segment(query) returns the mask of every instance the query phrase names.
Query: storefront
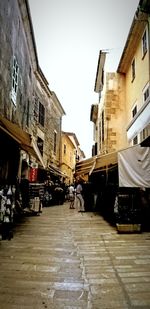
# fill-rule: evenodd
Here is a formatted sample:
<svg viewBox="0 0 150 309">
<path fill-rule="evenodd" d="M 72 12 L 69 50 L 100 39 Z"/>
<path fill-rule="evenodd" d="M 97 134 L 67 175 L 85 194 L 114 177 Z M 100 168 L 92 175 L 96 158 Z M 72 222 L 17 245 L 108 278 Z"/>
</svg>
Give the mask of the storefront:
<svg viewBox="0 0 150 309">
<path fill-rule="evenodd" d="M 36 173 L 35 166 L 41 165 L 45 168 L 42 157 L 34 140 L 31 135 L 21 129 L 18 125 L 11 122 L 7 119 L 1 116 L 0 117 L 0 177 L 0 230 L 1 228 L 0 234 L 2 234 L 4 239 L 11 239 L 11 230 L 14 219 L 15 214 L 17 211 L 21 212 L 20 199 L 20 182 L 22 178 L 26 179 L 26 182 L 30 180 L 28 175 L 31 175 L 31 169 L 32 171 L 32 181 L 33 179 L 33 169 L 34 171 L 34 180 L 36 180 Z"/>
<path fill-rule="evenodd" d="M 143 145 L 136 145 L 116 152 L 100 156 L 96 156 L 78 163 L 76 169 L 76 177 L 80 177 L 89 182 L 92 189 L 92 193 L 96 202 L 94 204 L 94 208 L 102 214 L 110 223 L 115 224 L 141 224 L 146 225 L 147 217 L 150 221 L 150 209 L 149 205 L 150 199 L 150 147 L 140 147 Z M 118 204 L 115 208 L 116 202 L 116 196 L 118 199 Z"/>
</svg>

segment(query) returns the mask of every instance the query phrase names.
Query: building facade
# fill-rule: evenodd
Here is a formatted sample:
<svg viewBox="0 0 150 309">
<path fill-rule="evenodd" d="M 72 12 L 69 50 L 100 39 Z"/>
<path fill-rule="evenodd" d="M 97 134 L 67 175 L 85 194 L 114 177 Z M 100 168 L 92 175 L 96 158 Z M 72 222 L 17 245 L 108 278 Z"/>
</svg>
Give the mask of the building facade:
<svg viewBox="0 0 150 309">
<path fill-rule="evenodd" d="M 150 16 L 149 1 L 140 1 L 131 26 L 123 52 L 116 73 L 106 73 L 104 77 L 104 54 L 100 51 L 95 82 L 95 90 L 99 96 L 97 104 L 93 104 L 91 108 L 91 120 L 94 125 L 94 143 L 92 153 L 96 155 L 104 154 L 116 151 L 142 142 L 147 137 L 150 135 Z"/>
<path fill-rule="evenodd" d="M 140 1 L 132 23 L 122 55 L 120 62 L 118 66 L 117 72 L 124 77 L 125 81 L 125 88 L 124 92 L 126 107 L 126 130 L 128 145 L 133 145 L 137 144 L 141 142 L 150 135 L 150 4 L 148 0 Z"/>
<path fill-rule="evenodd" d="M 21 177 L 22 173 L 29 173 L 25 175 L 29 177 L 30 168 L 35 167 L 46 171 L 53 160 L 54 166 L 59 167 L 60 163 L 60 153 L 61 127 L 62 117 L 65 113 L 55 93 L 49 89 L 48 83 L 39 65 L 29 5 L 27 0 L 18 0 L 6 1 L 2 0 L 0 3 L 0 18 L 1 22 L 0 33 L 0 43 L 3 48 L 0 49 L 0 141 L 1 149 L 0 160 L 1 182 L 5 181 L 14 182 L 17 176 Z"/>
</svg>

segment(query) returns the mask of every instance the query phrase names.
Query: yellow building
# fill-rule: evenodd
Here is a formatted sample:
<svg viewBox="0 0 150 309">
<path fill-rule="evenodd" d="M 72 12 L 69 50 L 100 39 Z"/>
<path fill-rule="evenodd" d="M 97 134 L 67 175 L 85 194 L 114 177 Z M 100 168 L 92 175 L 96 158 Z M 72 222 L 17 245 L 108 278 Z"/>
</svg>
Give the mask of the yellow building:
<svg viewBox="0 0 150 309">
<path fill-rule="evenodd" d="M 66 175 L 66 180 L 65 180 L 67 184 L 73 183 L 76 164 L 78 162 L 85 158 L 85 156 L 84 152 L 80 149 L 80 145 L 75 133 L 69 132 L 62 132 L 61 147 L 61 169 L 62 173 Z"/>
<path fill-rule="evenodd" d="M 137 144 L 141 142 L 150 135 L 150 4 L 149 0 L 141 0 L 138 7 L 133 20 L 122 55 L 117 71 L 121 75 L 125 78 L 125 87 L 124 92 L 126 108 L 126 132 L 128 141 L 128 145 L 133 145 Z"/>
<path fill-rule="evenodd" d="M 66 183 L 68 184 L 73 182 L 73 176 L 75 171 L 76 159 L 76 148 L 74 144 L 70 138 L 67 132 L 62 132 L 61 147 L 61 170 L 66 176 Z"/>
<path fill-rule="evenodd" d="M 91 106 L 91 120 L 94 124 L 94 136 L 93 155 L 105 154 L 119 150 L 142 142 L 144 139 L 150 135 L 150 7 L 149 0 L 141 0 L 134 17 L 120 61 L 116 73 L 106 73 L 104 76 L 105 52 L 100 51 L 99 56 L 94 90 L 99 94 L 99 103 Z"/>
</svg>

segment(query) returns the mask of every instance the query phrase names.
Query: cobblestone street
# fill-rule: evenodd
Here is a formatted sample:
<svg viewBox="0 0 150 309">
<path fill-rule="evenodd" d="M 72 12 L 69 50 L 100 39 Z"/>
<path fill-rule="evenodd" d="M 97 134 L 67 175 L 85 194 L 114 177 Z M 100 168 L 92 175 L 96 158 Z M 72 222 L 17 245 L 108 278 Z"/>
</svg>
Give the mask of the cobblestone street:
<svg viewBox="0 0 150 309">
<path fill-rule="evenodd" d="M 79 213 L 75 210 L 69 209 L 68 203 L 60 206 L 55 206 L 43 209 L 43 213 L 39 216 L 27 217 L 19 224 L 15 227 L 14 234 L 14 238 L 10 241 L 0 241 L 0 309 L 42 309 L 46 308 L 55 309 L 107 309 L 111 308 L 116 309 L 146 309 L 150 308 L 150 233 L 132 234 L 118 234 L 115 228 L 111 226 L 98 214 L 89 212 L 85 213 Z"/>
</svg>

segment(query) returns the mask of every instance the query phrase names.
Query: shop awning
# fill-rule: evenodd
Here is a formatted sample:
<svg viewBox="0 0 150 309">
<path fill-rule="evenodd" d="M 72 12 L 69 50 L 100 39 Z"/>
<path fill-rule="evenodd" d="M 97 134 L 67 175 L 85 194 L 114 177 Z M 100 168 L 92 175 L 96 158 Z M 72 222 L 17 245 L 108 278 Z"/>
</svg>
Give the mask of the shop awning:
<svg viewBox="0 0 150 309">
<path fill-rule="evenodd" d="M 44 164 L 42 156 L 36 142 L 33 136 L 31 138 L 31 146 L 33 147 L 34 153 L 35 151 L 36 156 L 44 168 L 45 168 L 45 164 Z"/>
<path fill-rule="evenodd" d="M 96 160 L 96 156 L 92 157 L 88 159 L 80 161 L 76 164 L 76 173 L 75 171 L 76 176 L 80 176 L 88 174 L 90 174 L 93 169 L 93 168 L 95 165 Z"/>
<path fill-rule="evenodd" d="M 31 155 L 37 159 L 42 165 L 45 168 L 43 160 L 39 150 L 37 146 L 36 147 L 36 143 L 29 133 L 26 132 L 21 129 L 17 124 L 13 123 L 4 117 L 0 115 L 0 129 L 7 134 L 12 138 L 19 144 L 20 148 L 24 150 Z"/>
<path fill-rule="evenodd" d="M 141 147 L 140 145 L 136 145 L 123 150 L 122 150 L 118 152 L 118 161 L 119 181 L 119 187 L 141 187 L 150 188 L 150 148 L 148 147 Z"/>
<path fill-rule="evenodd" d="M 97 172 L 101 170 L 105 170 L 112 166 L 117 165 L 118 160 L 117 157 L 117 152 L 113 152 L 105 155 L 101 155 L 95 156 L 86 160 L 80 161 L 76 166 L 76 176 L 80 176 L 88 174 L 90 175 L 92 173 Z"/>
<path fill-rule="evenodd" d="M 48 167 L 49 172 L 56 176 L 62 177 L 66 177 L 66 174 L 61 171 L 60 169 L 55 166 L 51 164 L 50 166 L 49 164 L 49 169 Z"/>
</svg>

